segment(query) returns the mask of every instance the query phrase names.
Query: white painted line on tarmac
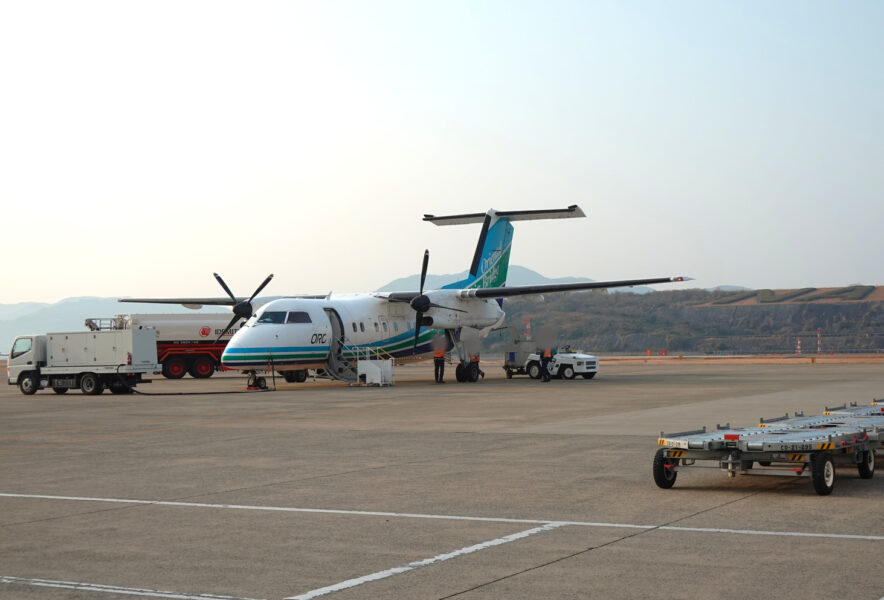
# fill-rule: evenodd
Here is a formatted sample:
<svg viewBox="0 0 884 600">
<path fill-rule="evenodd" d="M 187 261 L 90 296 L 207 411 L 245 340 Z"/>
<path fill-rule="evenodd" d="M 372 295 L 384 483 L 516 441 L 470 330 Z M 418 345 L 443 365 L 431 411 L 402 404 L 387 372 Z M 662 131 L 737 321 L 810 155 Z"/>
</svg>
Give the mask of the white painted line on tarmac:
<svg viewBox="0 0 884 600">
<path fill-rule="evenodd" d="M 288 507 L 228 504 L 194 503 L 171 501 L 47 495 L 0 493 L 0 497 L 95 502 L 181 507 L 301 513 L 364 516 L 479 522 L 542 525 L 552 524 L 585 527 L 654 530 L 718 534 L 743 535 L 759 535 L 781 537 L 796 537 L 876 541 L 884 541 L 884 535 L 865 535 L 830 533 L 714 528 L 707 528 L 620 523 L 572 521 L 565 521 L 550 519 L 525 519 L 408 513 Z"/>
<path fill-rule="evenodd" d="M 130 595 L 179 600 L 256 600 L 254 599 L 222 595 L 200 594 L 196 595 L 176 592 L 135 588 L 129 588 L 89 583 L 22 578 L 0 575 L 0 583 L 25 585 L 30 586 L 69 589 L 79 591 L 100 592 L 121 595 Z"/>
<path fill-rule="evenodd" d="M 546 524 L 542 526 L 484 542 L 422 560 L 409 563 L 403 566 L 393 568 L 348 580 L 329 586 L 310 591 L 300 595 L 288 597 L 283 600 L 308 600 L 331 593 L 358 586 L 368 582 L 375 581 L 472 553 L 518 540 L 563 526 L 565 524 L 556 522 Z"/>
</svg>

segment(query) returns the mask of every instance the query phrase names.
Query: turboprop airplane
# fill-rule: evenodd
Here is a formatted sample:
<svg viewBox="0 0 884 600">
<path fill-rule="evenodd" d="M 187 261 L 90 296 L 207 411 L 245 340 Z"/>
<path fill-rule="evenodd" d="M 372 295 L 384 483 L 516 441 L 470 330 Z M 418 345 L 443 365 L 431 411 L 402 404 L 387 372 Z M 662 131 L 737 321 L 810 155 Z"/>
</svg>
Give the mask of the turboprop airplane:
<svg viewBox="0 0 884 600">
<path fill-rule="evenodd" d="M 455 374 L 458 381 L 475 381 L 478 377 L 477 365 L 468 363 L 461 334 L 465 328 L 473 328 L 482 338 L 504 322 L 503 299 L 507 297 L 687 281 L 687 277 L 666 277 L 629 280 L 506 287 L 506 279 L 515 221 L 585 217 L 583 212 L 576 204 L 563 209 L 503 211 L 445 216 L 425 215 L 423 220 L 439 226 L 482 223 L 480 233 L 468 277 L 435 290 L 424 290 L 430 251 L 424 251 L 419 290 L 412 291 L 290 296 L 255 299 L 274 277 L 269 275 L 249 298 L 236 297 L 216 272 L 215 277 L 228 296 L 217 298 L 126 298 L 119 301 L 180 304 L 192 308 L 208 305 L 231 305 L 234 314 L 225 332 L 242 318 L 247 322 L 230 340 L 221 358 L 222 367 L 250 372 L 250 385 L 255 384 L 257 370 L 273 370 L 281 372 L 287 381 L 304 381 L 308 369 L 322 369 L 332 377 L 345 381 L 356 381 L 356 359 L 367 354 L 394 359 L 396 364 L 431 358 L 437 336 L 443 336 L 447 350 L 456 349 L 459 360 Z"/>
</svg>

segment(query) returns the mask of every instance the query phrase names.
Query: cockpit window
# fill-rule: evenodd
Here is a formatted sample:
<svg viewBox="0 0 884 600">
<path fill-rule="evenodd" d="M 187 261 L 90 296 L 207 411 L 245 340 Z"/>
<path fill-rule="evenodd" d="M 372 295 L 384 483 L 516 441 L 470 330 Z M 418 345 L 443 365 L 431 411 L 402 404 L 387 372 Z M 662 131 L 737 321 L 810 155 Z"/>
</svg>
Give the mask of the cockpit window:
<svg viewBox="0 0 884 600">
<path fill-rule="evenodd" d="M 303 311 L 293 311 L 288 313 L 286 323 L 312 323 L 311 319 L 308 313 Z"/>
<path fill-rule="evenodd" d="M 257 323 L 272 323 L 281 324 L 285 322 L 286 316 L 286 312 L 268 311 L 258 317 Z"/>
</svg>

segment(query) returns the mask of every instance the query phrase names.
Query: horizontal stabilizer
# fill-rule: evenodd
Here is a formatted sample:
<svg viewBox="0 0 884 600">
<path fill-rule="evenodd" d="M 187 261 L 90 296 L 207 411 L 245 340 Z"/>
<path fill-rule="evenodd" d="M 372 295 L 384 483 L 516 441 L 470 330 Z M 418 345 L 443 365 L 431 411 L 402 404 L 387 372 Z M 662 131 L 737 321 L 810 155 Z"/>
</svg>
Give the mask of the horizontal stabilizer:
<svg viewBox="0 0 884 600">
<path fill-rule="evenodd" d="M 500 218 L 504 218 L 510 221 L 574 218 L 587 216 L 578 205 L 572 205 L 563 209 L 552 209 L 509 211 L 498 211 L 490 210 L 486 213 L 478 213 L 443 216 L 425 214 L 423 220 L 440 226 L 447 225 L 458 225 L 476 223 L 483 223 L 487 214 L 493 214 Z"/>
</svg>

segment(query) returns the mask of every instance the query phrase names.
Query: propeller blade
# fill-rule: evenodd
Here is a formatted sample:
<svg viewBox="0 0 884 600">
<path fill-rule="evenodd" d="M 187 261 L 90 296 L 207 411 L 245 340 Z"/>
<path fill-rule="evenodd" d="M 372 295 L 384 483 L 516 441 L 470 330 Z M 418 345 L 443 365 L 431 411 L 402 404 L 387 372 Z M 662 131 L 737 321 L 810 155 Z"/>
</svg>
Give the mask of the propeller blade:
<svg viewBox="0 0 884 600">
<path fill-rule="evenodd" d="M 416 314 L 415 333 L 413 345 L 413 354 L 416 354 L 416 349 L 420 332 L 420 328 L 422 320 L 423 314 L 419 312 Z"/>
<path fill-rule="evenodd" d="M 263 282 L 255 291 L 249 299 L 248 301 L 250 304 L 252 300 L 267 286 L 274 276 L 273 274 L 270 274 Z"/>
<path fill-rule="evenodd" d="M 234 315 L 233 317 L 226 327 L 222 330 L 221 334 L 217 337 L 216 343 L 220 342 L 221 338 L 226 334 L 239 318 L 239 315 Z"/>
<path fill-rule="evenodd" d="M 429 257 L 429 251 L 425 249 L 422 266 L 420 284 L 420 295 L 423 295 L 423 291 L 427 272 Z"/>
<path fill-rule="evenodd" d="M 225 291 L 230 297 L 233 301 L 233 304 L 236 304 L 238 302 L 237 300 L 227 285 L 218 273 L 213 273 L 214 276 L 219 283 Z"/>
</svg>

